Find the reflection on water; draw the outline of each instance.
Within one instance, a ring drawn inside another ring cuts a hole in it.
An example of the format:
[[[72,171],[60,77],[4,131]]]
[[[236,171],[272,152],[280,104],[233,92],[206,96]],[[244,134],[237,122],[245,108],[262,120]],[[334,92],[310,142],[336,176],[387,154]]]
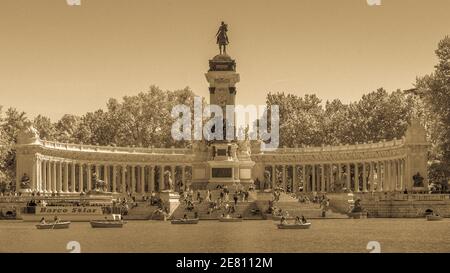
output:
[[[69,230],[37,230],[33,223],[28,223],[17,221],[0,221],[0,252],[69,252],[66,248],[67,244],[72,241],[80,242],[81,252],[369,252],[366,248],[369,241],[378,241],[381,245],[381,252],[450,252],[450,219],[438,222],[428,222],[422,219],[378,219],[356,220],[345,219],[341,220],[313,220],[311,230],[278,230],[272,221],[246,221],[239,223],[221,223],[217,221],[204,221],[196,225],[172,225],[168,222],[152,221],[138,221],[130,222],[122,229],[92,229],[89,223],[72,223]]]

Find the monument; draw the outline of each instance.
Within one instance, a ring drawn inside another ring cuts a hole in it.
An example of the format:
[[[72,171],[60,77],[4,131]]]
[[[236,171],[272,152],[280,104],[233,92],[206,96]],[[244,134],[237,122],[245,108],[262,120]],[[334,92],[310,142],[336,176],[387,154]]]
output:
[[[196,147],[203,147],[196,151],[204,155],[197,156],[198,161],[193,163],[193,180],[192,187],[199,189],[215,189],[217,186],[238,187],[242,186],[247,188],[253,184],[252,173],[252,169],[255,163],[251,160],[251,154],[248,141],[227,140],[225,136],[222,140],[214,140],[207,143],[203,142],[195,144]],[[219,45],[219,54],[212,58],[209,62],[209,70],[205,75],[209,84],[210,104],[222,107],[224,113],[227,105],[236,105],[236,98],[237,92],[236,85],[240,80],[240,76],[236,71],[236,62],[226,52],[226,47],[229,43],[227,33],[228,27],[223,21],[217,33],[217,42]],[[234,128],[227,128],[228,121],[224,118],[223,122],[224,126],[223,135],[227,136],[227,130],[237,130]]]

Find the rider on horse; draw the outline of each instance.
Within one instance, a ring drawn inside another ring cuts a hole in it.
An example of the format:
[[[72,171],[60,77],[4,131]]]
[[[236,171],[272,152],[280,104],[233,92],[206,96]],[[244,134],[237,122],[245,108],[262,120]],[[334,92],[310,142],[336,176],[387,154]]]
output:
[[[221,25],[216,35],[217,39],[217,43],[219,46],[220,54],[226,54],[226,47],[229,43],[229,42],[227,34],[228,29],[228,25],[226,24],[222,21]]]

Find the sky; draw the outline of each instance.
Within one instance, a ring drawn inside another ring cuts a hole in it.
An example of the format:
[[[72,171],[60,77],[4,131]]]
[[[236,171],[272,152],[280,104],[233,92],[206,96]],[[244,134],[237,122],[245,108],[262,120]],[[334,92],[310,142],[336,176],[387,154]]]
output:
[[[68,6],[65,0],[0,0],[0,104],[4,108],[13,107],[26,112],[31,118],[41,113],[55,121],[65,114],[81,114],[103,108],[109,98],[119,98],[148,90],[150,85],[156,85],[165,90],[181,89],[188,86],[198,95],[208,97],[208,85],[204,75],[208,69],[208,60],[218,53],[215,36],[221,21],[228,23],[230,44],[227,51],[236,61],[241,80],[237,87],[237,104],[263,104],[267,92],[285,92],[300,95],[315,93],[325,101],[337,98],[346,103],[358,100],[364,94],[382,87],[389,91],[412,88],[416,77],[431,73],[437,61],[434,52],[439,41],[450,32],[450,0],[381,0],[380,6],[371,6],[364,0],[81,0],[81,6]]]

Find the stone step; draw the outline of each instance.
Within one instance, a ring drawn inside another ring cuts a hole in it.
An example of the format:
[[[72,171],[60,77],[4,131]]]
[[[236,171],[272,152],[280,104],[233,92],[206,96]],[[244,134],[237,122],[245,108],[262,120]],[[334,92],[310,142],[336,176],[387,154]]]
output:
[[[222,214],[226,213],[225,209],[216,210],[209,214],[209,203],[204,203],[198,204],[198,203],[193,205],[196,206],[192,212],[187,211],[185,205],[182,203],[172,215],[172,218],[182,218],[186,213],[190,217],[194,217],[196,211],[199,218],[204,220],[209,219],[216,219],[220,218]],[[246,219],[262,219],[262,214],[253,215],[252,210],[253,209],[257,210],[258,208],[255,202],[239,202],[235,207],[235,213],[232,215],[242,215]],[[229,202],[228,201],[229,206],[235,203]]]

